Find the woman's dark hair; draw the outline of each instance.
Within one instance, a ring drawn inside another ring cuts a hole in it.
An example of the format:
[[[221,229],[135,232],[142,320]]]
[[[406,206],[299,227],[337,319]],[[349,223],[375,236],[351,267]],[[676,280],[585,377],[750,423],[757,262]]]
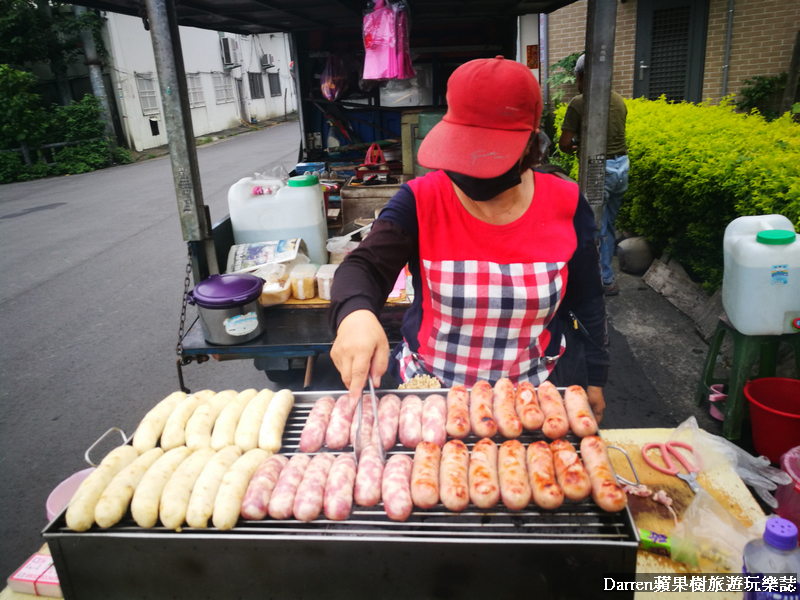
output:
[[[532,133],[529,140],[530,148],[528,154],[522,157],[522,160],[520,164],[520,172],[522,173],[536,165],[539,165],[547,162],[547,155],[546,146],[543,148],[541,136],[543,135],[541,131]]]

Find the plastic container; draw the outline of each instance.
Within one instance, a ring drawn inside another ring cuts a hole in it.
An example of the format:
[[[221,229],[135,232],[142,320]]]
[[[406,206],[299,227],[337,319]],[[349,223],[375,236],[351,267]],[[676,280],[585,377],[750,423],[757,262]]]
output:
[[[777,512],[779,516],[792,522],[800,529],[800,445],[786,452],[781,458],[780,462],[782,470],[791,476],[794,482],[786,485],[779,486],[775,492],[774,496],[778,503]]]
[[[763,215],[737,218],[727,226],[724,238],[724,249],[723,305],[732,325],[744,335],[779,335],[800,332],[800,242],[789,219],[781,215]]]
[[[791,522],[778,516],[767,521],[763,538],[750,541],[745,546],[743,553],[744,564],[743,572],[749,574],[793,574],[800,580],[800,548],[798,548],[798,528]],[[797,593],[781,593],[777,591],[765,592],[758,592],[748,591],[744,593],[744,600],[768,599],[775,600],[788,600],[798,598]]]
[[[301,300],[313,299],[316,294],[316,277],[317,267],[313,264],[304,264],[295,266],[290,274],[290,278],[293,298]]]
[[[263,308],[258,301],[262,293],[264,281],[259,277],[248,274],[228,274],[224,275],[214,274],[196,285],[194,289],[187,294],[187,301],[198,306],[198,314],[205,339],[210,343],[224,345],[232,345],[242,343],[257,337],[267,328]]]
[[[228,194],[228,201],[235,244],[239,244],[286,239],[301,238],[305,241],[311,261],[320,264],[327,264],[328,258],[325,247],[327,239],[327,217],[325,212],[323,190],[316,177],[306,176],[290,178],[287,186],[278,187],[275,193],[254,194],[253,189],[259,186],[263,191],[263,182],[249,178],[244,178],[231,187]]]
[[[58,516],[67,505],[80,485],[96,467],[90,467],[75,473],[57,485],[49,495],[46,502],[46,514],[48,522],[52,522],[55,517]]]
[[[329,264],[327,265],[322,265],[316,273],[318,296],[325,300],[331,300],[331,294],[330,294],[335,272],[338,268],[338,264]]]
[[[744,393],[749,402],[754,447],[758,453],[766,456],[774,463],[778,463],[782,455],[791,448],[800,445],[800,380],[774,377],[767,377],[748,381],[744,388]]]

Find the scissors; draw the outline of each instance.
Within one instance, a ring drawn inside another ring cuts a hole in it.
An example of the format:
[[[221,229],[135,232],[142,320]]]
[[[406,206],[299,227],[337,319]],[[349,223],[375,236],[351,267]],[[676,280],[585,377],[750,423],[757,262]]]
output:
[[[660,472],[669,475],[676,476],[687,483],[695,494],[701,489],[696,479],[696,474],[700,471],[701,467],[698,460],[697,466],[691,464],[686,457],[677,450],[677,448],[683,448],[693,453],[693,447],[688,443],[677,441],[670,441],[665,443],[648,443],[643,446],[641,450],[644,461],[651,467]],[[652,448],[659,448],[664,466],[658,465],[651,461],[646,452]],[[688,473],[680,472],[680,468],[673,462],[672,457],[675,457],[680,464]]]

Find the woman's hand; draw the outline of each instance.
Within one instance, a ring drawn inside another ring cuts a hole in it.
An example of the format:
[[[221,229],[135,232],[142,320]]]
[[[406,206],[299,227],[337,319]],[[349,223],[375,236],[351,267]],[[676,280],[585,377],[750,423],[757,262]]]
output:
[[[354,400],[360,398],[368,376],[372,377],[373,385],[379,386],[382,375],[387,371],[389,353],[389,344],[384,330],[376,316],[370,310],[357,310],[347,315],[341,322],[337,330],[337,335],[330,353],[332,359],[350,393],[350,397]]]
[[[605,403],[603,395],[603,388],[596,386],[587,386],[587,395],[589,404],[593,411],[597,423],[599,424],[602,418],[605,407]]]

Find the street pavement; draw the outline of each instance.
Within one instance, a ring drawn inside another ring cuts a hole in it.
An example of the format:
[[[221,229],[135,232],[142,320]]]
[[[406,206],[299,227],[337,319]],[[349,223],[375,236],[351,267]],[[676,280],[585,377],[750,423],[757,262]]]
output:
[[[3,479],[0,491],[0,575],[7,576],[41,545],[40,531],[46,526],[45,504],[48,494],[58,483],[86,466],[83,452],[112,426],[131,434],[141,418],[156,402],[178,388],[175,355],[186,260],[168,157],[80,175],[0,186],[0,272],[3,278],[0,294],[0,463]],[[605,395],[608,406],[602,427],[674,427],[693,414],[707,430],[720,434],[721,426],[691,401],[707,346],[694,331],[693,323],[635,276],[620,274],[621,295],[608,299],[612,368]],[[298,123],[291,122],[198,147],[203,193],[214,222],[227,215],[227,189],[236,181],[277,163],[291,171],[297,160],[300,137]],[[191,390],[277,387],[248,361],[211,362],[185,367],[186,384]],[[342,385],[326,354],[318,360],[313,389],[343,389]],[[92,456],[97,460],[119,440],[115,438],[98,447]]]

